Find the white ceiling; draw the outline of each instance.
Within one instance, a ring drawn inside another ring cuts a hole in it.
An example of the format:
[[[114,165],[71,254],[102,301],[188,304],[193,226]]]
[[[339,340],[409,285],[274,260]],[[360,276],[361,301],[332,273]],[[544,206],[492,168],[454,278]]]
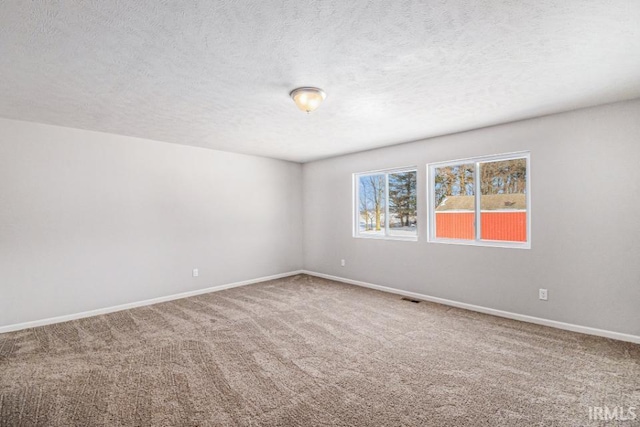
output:
[[[312,0],[82,1],[45,1],[8,0],[0,2],[0,116],[304,162],[325,157],[640,96],[640,0],[445,0],[433,1]],[[329,96],[316,112],[308,116],[298,110],[288,96],[291,89],[309,84],[323,88]]]

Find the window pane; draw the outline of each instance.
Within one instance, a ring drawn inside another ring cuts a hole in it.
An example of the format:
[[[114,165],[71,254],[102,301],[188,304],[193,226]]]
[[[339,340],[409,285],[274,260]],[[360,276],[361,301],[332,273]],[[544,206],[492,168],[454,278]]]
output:
[[[409,172],[389,173],[389,234],[395,236],[417,236],[417,210],[416,195],[417,171],[407,171]]]
[[[435,168],[435,180],[434,184],[435,202],[435,238],[441,238],[475,240],[475,186],[474,182],[475,168],[474,163],[464,164]]]
[[[385,192],[386,181],[384,173],[377,175],[359,176],[359,188],[358,195],[359,213],[358,217],[359,223],[358,229],[360,235],[376,235],[385,236],[385,215],[386,207]]]
[[[481,209],[481,239],[486,240],[501,241],[526,242],[527,232],[526,159],[518,159],[481,163],[480,167]]]

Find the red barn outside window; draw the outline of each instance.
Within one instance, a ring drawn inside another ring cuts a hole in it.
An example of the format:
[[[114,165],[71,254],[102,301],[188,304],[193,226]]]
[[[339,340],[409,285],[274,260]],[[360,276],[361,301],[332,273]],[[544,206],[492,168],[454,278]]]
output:
[[[430,214],[429,221],[430,225],[429,240],[435,242],[445,242],[493,246],[530,247],[530,231],[529,152],[469,159],[460,161],[429,164]]]

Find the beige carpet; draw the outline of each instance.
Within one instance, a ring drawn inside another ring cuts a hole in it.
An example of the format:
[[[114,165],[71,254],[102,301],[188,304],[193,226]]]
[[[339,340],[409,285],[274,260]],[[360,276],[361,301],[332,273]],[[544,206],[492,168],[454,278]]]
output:
[[[562,331],[423,302],[417,304],[401,300],[398,296],[302,275],[264,283],[91,318],[0,335],[0,426],[90,426],[111,425],[250,426],[318,426],[322,425],[375,426],[463,426],[602,425],[589,420],[589,406],[640,407],[640,346]]]

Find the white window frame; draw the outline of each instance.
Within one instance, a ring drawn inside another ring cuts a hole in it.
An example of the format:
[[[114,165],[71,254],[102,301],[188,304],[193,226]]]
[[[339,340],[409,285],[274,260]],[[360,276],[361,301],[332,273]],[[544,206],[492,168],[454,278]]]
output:
[[[352,206],[353,210],[352,214],[353,222],[353,237],[365,239],[391,240],[412,241],[417,241],[421,225],[421,221],[417,214],[418,198],[418,166],[409,166],[405,167],[377,170],[365,172],[353,173],[352,180]],[[416,236],[401,236],[389,234],[389,174],[402,173],[405,172],[416,172],[416,217],[417,221],[416,228]],[[381,175],[385,174],[385,214],[384,235],[368,235],[360,234],[359,225],[359,178],[374,175]]]
[[[485,156],[481,156],[442,162],[430,163],[427,166],[427,191],[428,209],[427,232],[427,241],[431,243],[438,243],[493,247],[531,249],[531,186],[530,155],[529,151],[517,152]],[[480,169],[479,167],[481,163],[516,159],[526,159],[526,190],[527,222],[526,226],[527,238],[527,242],[518,242],[483,240],[481,239],[480,190]],[[453,166],[472,163],[475,165],[474,175],[475,195],[475,239],[473,240],[438,238],[435,235],[436,216],[435,195],[435,169],[442,167]]]

